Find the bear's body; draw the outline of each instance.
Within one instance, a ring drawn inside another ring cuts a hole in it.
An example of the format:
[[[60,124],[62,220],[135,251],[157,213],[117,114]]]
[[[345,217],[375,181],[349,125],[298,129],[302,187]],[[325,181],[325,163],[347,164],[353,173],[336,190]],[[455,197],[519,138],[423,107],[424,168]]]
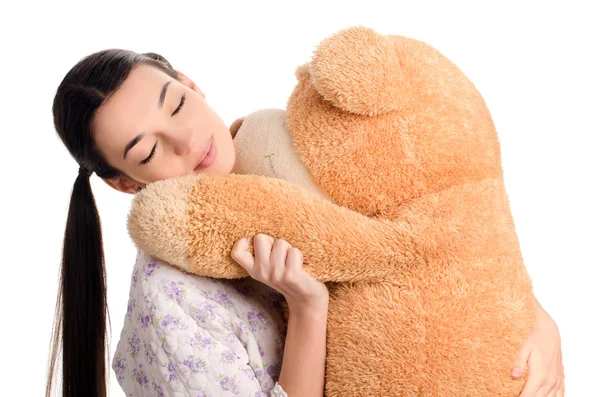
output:
[[[234,241],[260,232],[285,239],[304,253],[305,269],[317,279],[330,282],[326,380],[326,396],[518,396],[527,376],[514,381],[509,373],[515,356],[534,326],[535,302],[530,279],[523,263],[503,179],[497,134],[487,107],[475,87],[455,65],[427,44],[399,36],[383,36],[363,27],[344,30],[320,43],[311,63],[297,69],[298,84],[288,103],[286,122],[281,124],[281,113],[264,113],[235,124],[236,141],[269,138],[269,134],[290,134],[285,144],[241,146],[251,151],[236,164],[237,176],[194,176],[154,183],[137,196],[129,220],[129,231],[139,248],[185,270],[212,277],[236,278],[248,275],[228,256]],[[298,159],[304,171],[298,175]],[[297,165],[288,167],[290,158]]]

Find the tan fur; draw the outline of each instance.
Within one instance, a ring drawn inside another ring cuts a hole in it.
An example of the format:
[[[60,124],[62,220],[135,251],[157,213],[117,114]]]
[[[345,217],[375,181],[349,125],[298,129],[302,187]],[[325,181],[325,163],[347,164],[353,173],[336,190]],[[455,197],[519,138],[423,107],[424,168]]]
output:
[[[344,30],[320,43],[312,62],[297,69],[298,83],[288,103],[286,128],[279,127],[281,134],[290,134],[291,146],[281,149],[300,158],[313,182],[329,201],[309,188],[291,184],[282,172],[280,180],[255,175],[191,178],[172,188],[188,195],[186,214],[171,214],[168,200],[157,200],[166,207],[158,211],[154,203],[136,207],[150,231],[132,237],[137,244],[158,245],[157,257],[180,249],[185,241],[186,265],[195,274],[233,278],[247,275],[229,256],[232,244],[240,237],[263,233],[284,238],[304,252],[305,268],[319,280],[332,281],[328,327],[326,385],[326,396],[518,396],[526,377],[513,381],[510,376],[511,363],[534,325],[535,305],[530,278],[524,266],[503,181],[497,133],[484,101],[470,80],[451,62],[427,44],[401,36],[383,36],[363,27]],[[148,222],[145,211],[164,212]],[[241,134],[247,121],[233,128]],[[248,129],[244,134],[261,134],[259,130]],[[236,170],[253,175],[254,169]]]
[[[193,183],[200,177],[193,175],[185,177],[160,181],[147,185],[145,189],[138,193],[133,201],[128,217],[127,224],[129,234],[136,246],[148,255],[158,257],[170,263],[174,263],[183,270],[189,270],[186,254],[187,250],[187,217],[188,201]]]

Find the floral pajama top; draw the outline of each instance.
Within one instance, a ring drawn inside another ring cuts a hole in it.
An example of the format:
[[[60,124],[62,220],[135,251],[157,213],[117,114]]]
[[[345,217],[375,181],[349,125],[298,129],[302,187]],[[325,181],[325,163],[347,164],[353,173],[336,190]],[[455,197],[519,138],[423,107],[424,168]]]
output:
[[[285,333],[285,327],[281,311],[282,296],[263,284],[249,278],[238,280],[219,280],[187,274],[163,262],[151,259],[139,251],[132,276],[129,300],[123,328],[111,365],[126,396],[184,396],[198,397],[231,396],[265,397],[286,395],[277,383],[280,370]]]

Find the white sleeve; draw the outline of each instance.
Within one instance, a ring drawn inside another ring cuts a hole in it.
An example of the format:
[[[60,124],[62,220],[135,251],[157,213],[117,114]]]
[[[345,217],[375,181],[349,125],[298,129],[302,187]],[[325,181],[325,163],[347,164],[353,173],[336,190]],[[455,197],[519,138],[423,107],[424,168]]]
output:
[[[243,333],[243,323],[237,324],[232,314],[236,309],[232,306],[226,310],[214,301],[206,298],[210,293],[209,289],[199,289],[189,283],[189,277],[168,266],[150,263],[137,268],[132,278],[132,287],[126,317],[112,365],[120,385],[127,396],[185,396],[202,397],[225,396],[270,397],[288,397],[265,369],[265,364],[249,356],[260,357],[258,350],[262,350],[252,338],[252,333]]]
[[[279,384],[278,381],[275,386],[271,392],[271,397],[288,397],[287,394],[282,388]]]

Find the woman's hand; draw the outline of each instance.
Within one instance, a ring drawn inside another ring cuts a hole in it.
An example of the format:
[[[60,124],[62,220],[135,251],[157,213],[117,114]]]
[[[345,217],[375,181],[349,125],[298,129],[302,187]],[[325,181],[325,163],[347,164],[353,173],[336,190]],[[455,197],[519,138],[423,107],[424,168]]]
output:
[[[303,270],[303,255],[298,249],[291,246],[287,241],[280,239],[276,240],[272,237],[264,234],[258,234],[253,238],[254,255],[248,251],[249,239],[240,239],[234,244],[231,254],[232,258],[246,270],[251,277],[267,285],[282,294],[285,298],[289,306],[290,312],[298,310],[327,310],[329,295],[324,283],[317,281]]]
[[[278,383],[289,397],[322,397],[324,392],[326,341],[326,326],[329,294],[326,286],[309,275],[303,268],[303,254],[284,240],[278,240],[263,234],[259,234],[254,237],[254,256],[248,250],[250,240],[242,239],[237,241],[232,250],[232,258],[248,271],[251,277],[269,286],[284,295],[289,307],[289,318],[281,371]]]
[[[519,397],[562,397],[564,393],[564,370],[562,362],[562,358],[560,334],[557,325],[537,301],[537,316],[534,328],[524,345],[520,350],[515,361],[511,374],[515,379],[523,375],[526,367],[528,367],[528,376],[527,381]]]

